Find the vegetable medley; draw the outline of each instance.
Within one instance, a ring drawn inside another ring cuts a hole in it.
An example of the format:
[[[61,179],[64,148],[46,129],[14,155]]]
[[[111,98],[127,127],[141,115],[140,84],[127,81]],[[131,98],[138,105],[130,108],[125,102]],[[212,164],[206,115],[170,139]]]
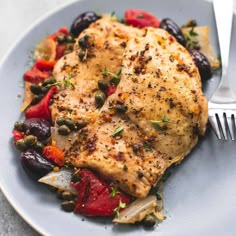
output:
[[[161,180],[148,197],[144,199],[136,199],[118,188],[116,184],[105,179],[94,171],[86,168],[76,168],[66,160],[67,150],[76,138],[76,133],[86,130],[87,123],[68,118],[62,117],[53,122],[51,110],[51,105],[54,101],[56,93],[67,88],[76,89],[71,76],[66,77],[61,81],[57,81],[53,76],[53,71],[56,64],[61,58],[71,53],[75,47],[81,47],[77,57],[82,62],[91,56],[89,50],[89,35],[78,40],[77,38],[90,24],[107,15],[98,15],[94,12],[90,11],[79,15],[73,22],[69,31],[65,26],[44,39],[36,46],[34,54],[35,63],[23,76],[25,84],[25,94],[21,110],[25,115],[25,121],[16,121],[13,132],[14,144],[21,153],[20,160],[24,170],[35,180],[53,186],[57,191],[58,196],[62,201],[61,208],[67,212],[74,212],[88,217],[101,216],[114,216],[114,222],[123,223],[134,223],[141,220],[146,226],[151,226],[164,219],[163,210],[163,199],[161,190]],[[168,18],[160,19],[146,11],[134,9],[127,9],[124,15],[124,19],[120,20],[112,14],[110,17],[125,24],[139,28],[151,27],[164,29],[171,35],[170,40],[176,39],[178,43],[184,46],[192,56],[201,76],[202,81],[210,78],[213,71],[221,66],[214,55],[209,42],[208,27],[197,26],[196,20],[190,20],[180,28],[173,20]],[[110,78],[109,82],[99,80],[97,86],[99,90],[95,95],[94,102],[98,109],[103,106],[107,98],[115,92],[120,81],[121,71],[112,72],[105,68],[103,72],[104,78]],[[163,130],[164,124],[172,122],[165,114],[162,120],[150,120],[155,130]],[[127,108],[121,103],[116,105],[116,111],[121,114],[126,113]],[[112,135],[115,139],[124,131],[122,125],[114,130]],[[140,147],[138,143],[132,147],[135,152],[139,152]],[[91,152],[94,148],[93,141],[91,139],[88,147]],[[68,74],[71,74],[68,67]]]

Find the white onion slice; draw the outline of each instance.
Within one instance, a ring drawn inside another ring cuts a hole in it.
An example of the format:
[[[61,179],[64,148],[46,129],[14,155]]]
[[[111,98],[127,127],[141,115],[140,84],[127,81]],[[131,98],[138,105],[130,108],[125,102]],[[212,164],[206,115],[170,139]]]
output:
[[[61,149],[65,150],[69,150],[74,142],[75,142],[78,136],[78,132],[72,132],[68,135],[65,136],[61,135],[58,134],[58,128],[56,127],[51,127],[51,138],[54,143],[55,141],[56,146]]]
[[[46,184],[52,186],[61,190],[68,191],[72,193],[77,195],[77,193],[76,189],[73,188],[70,183],[71,183],[72,174],[73,174],[71,170],[62,169],[57,172],[51,171],[53,172],[51,172],[45,176],[39,179],[38,182]]]
[[[113,222],[120,223],[128,224],[129,223],[133,223],[141,221],[148,215],[152,213],[155,214],[157,206],[157,201],[156,196],[152,195],[149,196],[143,199],[138,199],[136,200],[132,203],[125,209],[119,214],[119,217],[113,219]]]

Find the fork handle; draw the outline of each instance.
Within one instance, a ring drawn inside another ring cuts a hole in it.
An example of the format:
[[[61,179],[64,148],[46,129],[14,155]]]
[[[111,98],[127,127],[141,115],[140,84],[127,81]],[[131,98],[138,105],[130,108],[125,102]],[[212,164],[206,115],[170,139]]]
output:
[[[221,58],[222,68],[222,74],[220,84],[217,90],[214,94],[211,100],[218,100],[217,97],[221,97],[226,95],[227,93],[227,97],[233,97],[233,93],[229,85],[228,76],[228,68],[229,56],[230,48],[231,34],[233,19],[233,4],[234,4],[233,0],[213,0],[213,4],[215,16],[219,42]],[[224,102],[222,101],[215,101],[218,102]]]

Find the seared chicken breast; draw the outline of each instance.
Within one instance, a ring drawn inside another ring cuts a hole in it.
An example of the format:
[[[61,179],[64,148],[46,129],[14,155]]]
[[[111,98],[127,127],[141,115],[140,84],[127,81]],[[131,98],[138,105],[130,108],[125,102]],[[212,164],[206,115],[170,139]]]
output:
[[[54,101],[53,108],[54,119],[60,116],[72,117],[77,120],[84,119],[89,125],[79,132],[78,140],[66,154],[68,159],[74,166],[91,168],[112,181],[129,194],[139,198],[146,197],[152,186],[156,184],[168,167],[174,163],[178,163],[188,154],[198,141],[198,136],[204,134],[207,120],[207,102],[202,92],[199,72],[187,50],[180,45],[172,36],[162,29],[148,28],[142,31],[122,24],[101,19],[93,24],[79,36],[89,35],[93,46],[91,56],[80,62],[77,55],[79,48],[75,48],[74,52],[60,60],[55,68],[54,73],[57,80],[63,80],[68,74],[66,67],[72,68],[72,78],[75,88],[66,89],[61,91]],[[108,97],[102,108],[98,110],[94,102],[94,94],[97,90],[97,81],[101,79],[104,68],[108,68],[111,72],[115,72],[121,69],[121,80],[115,93]]]

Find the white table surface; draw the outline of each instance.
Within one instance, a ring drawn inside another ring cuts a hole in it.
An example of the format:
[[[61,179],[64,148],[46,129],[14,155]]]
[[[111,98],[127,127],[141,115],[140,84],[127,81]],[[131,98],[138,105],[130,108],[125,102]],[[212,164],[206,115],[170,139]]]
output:
[[[0,53],[0,60],[13,43],[19,34],[26,29],[29,25],[43,14],[48,11],[62,4],[68,3],[74,1],[72,0],[11,0],[0,0],[0,36],[1,40]],[[40,235],[28,225],[15,211],[9,204],[5,198],[0,189],[0,236],[35,236]],[[236,9],[236,0],[234,0],[235,4]]]

